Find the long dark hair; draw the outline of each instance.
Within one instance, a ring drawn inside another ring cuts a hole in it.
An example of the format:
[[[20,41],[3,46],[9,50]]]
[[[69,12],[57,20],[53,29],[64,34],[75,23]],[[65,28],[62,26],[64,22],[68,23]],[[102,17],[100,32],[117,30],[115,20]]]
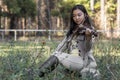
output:
[[[70,18],[70,28],[68,32],[67,33],[67,37],[71,35],[72,34],[74,30],[77,25],[74,21],[73,18],[73,11],[77,9],[81,10],[85,15],[85,20],[83,24],[85,23],[85,25],[86,23],[89,28],[92,28],[92,24],[93,25],[89,16],[86,9],[83,5],[76,5],[72,8]]]

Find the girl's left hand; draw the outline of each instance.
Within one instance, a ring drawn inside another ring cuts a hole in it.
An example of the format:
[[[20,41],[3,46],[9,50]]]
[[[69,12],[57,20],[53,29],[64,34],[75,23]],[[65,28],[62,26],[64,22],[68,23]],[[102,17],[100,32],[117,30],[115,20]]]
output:
[[[85,33],[87,36],[91,35],[91,29],[87,28],[86,29]]]

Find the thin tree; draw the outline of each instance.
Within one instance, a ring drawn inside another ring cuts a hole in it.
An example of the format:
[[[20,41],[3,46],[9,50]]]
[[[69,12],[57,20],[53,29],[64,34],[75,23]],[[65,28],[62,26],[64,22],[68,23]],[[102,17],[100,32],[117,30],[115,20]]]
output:
[[[1,5],[0,7],[0,29],[1,27],[1,22],[2,10]]]
[[[41,2],[43,1],[39,0],[37,2],[37,12],[38,24],[38,29],[41,29],[41,25],[42,27],[41,22],[41,14],[40,16],[41,12]],[[37,31],[37,35],[40,35],[42,33],[38,32]]]
[[[100,26],[101,28],[106,30],[105,21],[105,0],[101,0],[101,24],[100,22],[101,25]]]
[[[94,12],[94,0],[90,0],[90,7],[93,14]]]
[[[47,20],[48,18],[48,23],[49,29],[53,29],[52,28],[51,22],[52,24],[51,20],[51,16],[50,12],[51,14],[50,8],[50,4],[48,0],[46,0],[47,12],[48,17]],[[50,34],[49,39],[50,41],[51,39],[51,32],[49,30],[49,36]]]
[[[119,30],[118,32],[117,33],[118,36],[120,33],[119,31],[120,31],[120,4],[120,0],[117,0],[117,30]]]

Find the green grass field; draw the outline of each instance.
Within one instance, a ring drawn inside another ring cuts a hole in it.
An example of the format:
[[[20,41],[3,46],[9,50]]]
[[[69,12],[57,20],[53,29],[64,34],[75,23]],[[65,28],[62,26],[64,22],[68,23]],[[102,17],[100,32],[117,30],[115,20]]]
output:
[[[43,78],[39,78],[38,75],[39,70],[38,69],[40,64],[46,60],[54,50],[59,42],[53,41],[41,41],[33,42],[35,41],[29,42],[30,41],[23,42],[18,41],[18,42],[11,41],[9,42],[0,42],[0,80],[83,80],[74,73],[70,74],[65,74],[62,72],[64,69],[63,67],[59,65],[53,72]],[[100,71],[102,79],[100,80],[119,80],[120,78],[119,73],[120,75],[120,40],[109,40],[111,41],[105,40],[99,40],[95,42],[93,49],[94,51],[94,55],[98,65],[98,68]],[[93,79],[87,78],[84,80],[91,80]]]

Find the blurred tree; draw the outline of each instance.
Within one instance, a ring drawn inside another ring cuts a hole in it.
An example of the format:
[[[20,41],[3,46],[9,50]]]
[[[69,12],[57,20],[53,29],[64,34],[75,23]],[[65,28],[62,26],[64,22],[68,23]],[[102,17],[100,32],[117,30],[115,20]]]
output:
[[[100,3],[101,7],[101,21],[100,25],[101,23],[100,27],[105,30],[106,29],[105,22],[106,22],[105,19],[106,18],[105,15],[105,0],[101,0],[101,5]]]
[[[37,14],[38,20],[38,28],[40,28],[41,24],[41,17],[40,19],[41,7],[40,9],[41,5],[41,0],[38,0],[37,5],[37,10],[38,14],[37,12],[38,16]]]
[[[1,5],[0,7],[0,29],[1,27],[1,22],[2,10]]]
[[[7,5],[8,13],[7,11],[5,16],[10,17],[10,29],[16,29],[18,25],[18,22],[19,18],[22,18],[26,20],[26,18],[30,17],[34,18],[36,15],[36,6],[34,1],[32,0],[10,0],[12,1],[8,0],[3,0],[4,4]],[[10,34],[13,35],[13,33]]]
[[[90,0],[90,7],[93,14],[94,12],[94,0]]]
[[[120,0],[117,0],[117,30],[120,30]],[[120,36],[120,31],[118,31],[117,35]]]
[[[40,16],[41,12],[41,0],[38,0],[36,4],[37,4],[37,13],[38,25],[38,29],[40,29],[42,24],[41,21],[41,14]],[[40,35],[42,33],[38,32],[37,31],[37,35]]]
[[[60,26],[56,29],[64,29],[68,27],[69,25],[69,20],[71,9],[75,4],[84,4],[87,9],[90,15],[91,17],[92,15],[92,19],[94,19],[96,25],[99,27],[101,26],[102,27],[98,29],[102,29],[109,28],[112,26],[109,26],[111,22],[109,21],[112,20],[113,20],[114,25],[111,27],[115,27],[116,17],[117,19],[117,26],[119,26],[119,9],[116,8],[120,6],[116,4],[117,2],[118,1],[119,3],[119,0],[11,0],[3,0],[6,5],[7,5],[8,11],[9,12],[4,12],[4,16],[10,17],[11,25],[10,23],[10,28],[16,29],[16,24],[18,27],[18,22],[21,18],[22,19],[21,23],[26,22],[26,18],[30,17],[34,17],[36,14],[36,4],[33,2],[36,1],[37,5],[37,13],[38,27],[36,28],[41,29],[55,29],[56,25],[57,27]],[[24,29],[26,27],[22,27],[19,29],[23,28]],[[117,13],[117,18],[116,15],[116,11]],[[94,9],[94,13],[92,12]],[[51,20],[52,17],[52,22]]]
[[[114,0],[110,0],[106,2],[107,13],[108,23],[110,23],[110,24],[116,21],[116,15],[115,17],[116,13],[117,8],[115,7],[117,7],[116,3],[118,3]],[[114,25],[109,25],[109,28],[114,28],[116,26]]]
[[[47,17],[48,21],[47,20],[48,24],[49,29],[52,29],[51,19],[51,15],[50,2],[47,0],[46,1],[47,10],[46,8]]]

